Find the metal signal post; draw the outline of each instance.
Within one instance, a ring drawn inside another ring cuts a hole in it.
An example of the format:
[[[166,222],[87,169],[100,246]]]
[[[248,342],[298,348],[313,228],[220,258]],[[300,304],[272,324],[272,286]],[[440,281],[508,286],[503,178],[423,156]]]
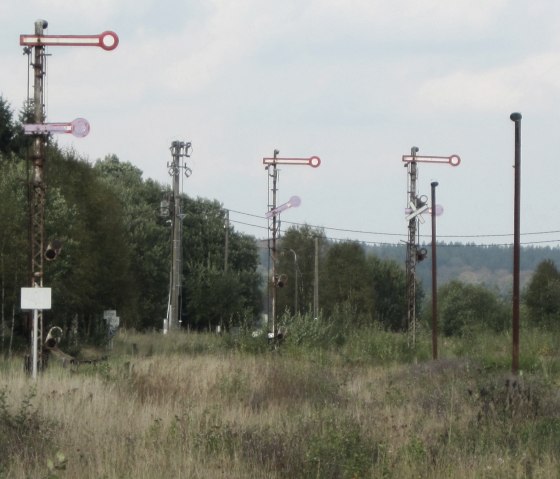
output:
[[[288,202],[277,207],[277,194],[278,172],[277,165],[300,165],[309,166],[316,168],[320,166],[321,162],[320,158],[316,156],[308,158],[278,158],[279,150],[274,150],[274,157],[263,158],[263,163],[268,171],[268,175],[271,199],[269,195],[269,209],[265,216],[269,221],[268,229],[270,234],[268,242],[269,256],[271,264],[271,275],[268,288],[271,319],[271,327],[267,337],[274,341],[278,336],[278,332],[276,322],[276,308],[277,288],[283,286],[282,275],[278,275],[276,270],[277,254],[277,241],[279,237],[280,225],[279,214],[286,209],[299,206],[301,199],[296,196],[292,196]],[[272,186],[270,187],[270,180],[272,180]]]
[[[512,299],[513,303],[512,320],[512,374],[518,374],[519,370],[519,352],[520,308],[520,218],[521,184],[521,121],[522,117],[521,113],[515,112],[509,116],[515,125],[514,139],[515,143],[514,162],[514,228],[513,273],[513,290]]]
[[[181,322],[181,291],[182,283],[181,279],[182,271],[182,238],[183,220],[185,216],[182,212],[181,207],[180,174],[181,168],[187,178],[192,174],[192,170],[181,162],[181,157],[190,157],[191,147],[191,142],[173,141],[170,149],[172,156],[172,162],[167,164],[170,176],[173,178],[173,195],[171,221],[172,235],[171,258],[170,284],[169,299],[167,312],[166,325],[164,325],[164,332],[178,330]]]
[[[43,34],[48,25],[46,20],[37,20],[34,25],[36,32],[32,35],[20,35],[20,45],[24,46],[24,52],[30,54],[33,48],[34,91],[33,96],[33,124],[24,125],[24,133],[33,136],[33,140],[31,156],[32,164],[30,210],[30,260],[31,276],[30,281],[31,287],[43,288],[44,275],[44,259],[51,260],[55,258],[60,250],[59,246],[57,250],[49,248],[45,249],[44,221],[46,196],[46,183],[44,177],[44,171],[46,135],[53,133],[71,133],[78,137],[86,136],[89,131],[89,123],[83,119],[77,119],[69,123],[61,123],[45,124],[44,88],[45,72],[45,46],[76,46],[80,45],[99,46],[106,50],[113,50],[118,44],[118,36],[113,32],[105,32],[100,35],[77,36],[69,35],[57,36]],[[37,361],[41,367],[43,363],[42,353],[36,350],[37,344],[42,345],[43,327],[43,314],[42,309],[38,309],[33,322],[38,325],[33,330],[31,341],[31,361]],[[38,364],[33,364],[30,369],[35,370]]]
[[[408,173],[407,190],[407,206],[409,213],[405,218],[408,222],[408,235],[406,259],[407,308],[406,327],[412,334],[412,343],[415,344],[417,319],[416,315],[417,311],[416,300],[417,292],[416,269],[417,263],[425,258],[427,254],[426,248],[419,248],[418,241],[418,221],[423,222],[421,214],[429,209],[428,200],[427,196],[419,196],[417,192],[417,184],[418,176],[417,163],[421,162],[428,163],[448,164],[452,166],[458,166],[461,161],[459,155],[452,155],[448,157],[434,156],[418,156],[419,147],[411,147],[411,155],[402,155],[402,161],[406,164]]]

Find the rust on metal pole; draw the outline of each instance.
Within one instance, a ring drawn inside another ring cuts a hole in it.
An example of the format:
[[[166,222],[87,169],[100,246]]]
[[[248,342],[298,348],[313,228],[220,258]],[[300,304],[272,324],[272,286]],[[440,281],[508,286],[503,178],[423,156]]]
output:
[[[276,269],[277,255],[277,240],[279,227],[277,217],[277,215],[273,215],[272,220],[272,241],[270,247],[272,284],[271,297],[272,335],[273,342],[277,338],[276,317],[277,285],[277,273]],[[277,187],[278,173],[276,160],[280,150],[274,150],[274,161],[272,165],[272,198],[271,211],[276,210],[277,198]]]
[[[31,287],[43,287],[44,275],[44,264],[43,260],[44,246],[44,216],[46,196],[46,186],[44,180],[45,140],[41,134],[33,134],[32,157],[31,197],[30,208],[30,246],[31,274],[30,283]],[[45,120],[44,105],[44,81],[45,71],[44,64],[45,54],[43,46],[35,46],[33,62],[34,76],[33,119],[36,124],[43,124]],[[43,326],[43,310],[35,310],[32,320],[31,360],[33,361],[31,369],[33,378],[37,378],[37,370],[43,366],[42,348]],[[35,25],[35,35],[42,35],[44,29],[49,25],[45,20],[36,20]]]
[[[412,334],[412,344],[415,345],[416,311],[416,275],[417,249],[416,245],[417,225],[418,218],[414,217],[409,220],[406,266],[407,286],[407,310],[406,327],[408,332]],[[412,161],[408,163],[408,201],[409,205],[416,205],[417,183],[417,165],[414,159],[419,150],[418,147],[412,147],[411,150]]]
[[[438,186],[438,182],[431,182],[431,212],[432,234],[432,243],[431,247],[432,257],[432,356],[435,361],[438,357],[437,330],[438,315],[437,317],[437,268],[436,245],[436,187]]]
[[[517,374],[519,370],[519,359],[520,297],[520,196],[521,174],[520,168],[521,164],[521,123],[522,115],[519,113],[511,113],[510,118],[515,124],[515,159],[514,168],[515,172],[514,187],[514,235],[513,268],[513,293],[512,336],[513,340],[512,351],[512,373]]]

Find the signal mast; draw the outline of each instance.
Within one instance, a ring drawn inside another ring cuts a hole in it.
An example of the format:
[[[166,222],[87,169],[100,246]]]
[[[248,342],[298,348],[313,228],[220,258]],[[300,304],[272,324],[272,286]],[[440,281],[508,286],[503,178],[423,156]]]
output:
[[[181,322],[181,302],[182,248],[182,240],[183,220],[185,216],[181,209],[180,172],[182,169],[187,179],[192,174],[192,170],[184,164],[181,163],[181,158],[190,156],[192,146],[190,142],[173,141],[170,149],[172,156],[172,161],[167,164],[169,174],[173,179],[173,187],[171,211],[171,222],[172,234],[171,257],[170,286],[167,316],[164,326],[164,334],[170,331],[179,330]]]
[[[44,172],[46,137],[54,133],[70,133],[77,137],[85,137],[89,132],[90,126],[86,120],[80,118],[68,123],[45,123],[44,82],[46,74],[45,69],[45,46],[96,46],[108,51],[115,49],[119,41],[118,37],[113,31],[106,31],[98,35],[45,35],[44,31],[48,26],[47,20],[36,20],[35,25],[35,33],[32,35],[20,34],[20,45],[24,46],[24,53],[30,55],[33,49],[34,90],[33,101],[33,124],[24,124],[24,134],[33,136],[31,189],[30,210],[30,264],[31,272],[30,283],[32,288],[43,288],[44,272],[44,259],[51,261],[57,257],[62,247],[62,243],[54,238],[45,249],[45,223],[46,183],[44,177]],[[37,344],[42,345],[43,327],[43,309],[34,309],[31,346],[32,374],[35,379],[38,365],[43,366],[44,360]],[[44,304],[50,304],[50,299]]]
[[[278,338],[278,331],[276,321],[276,308],[277,288],[283,287],[287,279],[286,275],[278,275],[276,269],[276,263],[278,259],[277,252],[277,241],[279,237],[280,229],[280,222],[279,218],[281,212],[292,207],[298,207],[302,200],[297,196],[292,196],[289,201],[277,207],[277,194],[278,172],[277,165],[297,165],[310,166],[315,169],[320,166],[321,162],[320,158],[316,156],[305,158],[278,158],[279,150],[274,150],[274,157],[263,158],[263,163],[268,172],[269,192],[269,209],[265,216],[269,221],[269,238],[268,242],[269,256],[271,264],[271,269],[268,292],[271,317],[271,326],[268,335],[268,339],[273,341]]]
[[[425,195],[419,196],[417,192],[417,184],[418,176],[417,163],[421,162],[426,163],[431,163],[448,164],[455,167],[459,165],[462,159],[457,155],[452,155],[448,157],[434,156],[418,156],[419,147],[411,147],[411,155],[402,155],[402,161],[406,164],[408,176],[407,187],[407,207],[406,211],[407,215],[404,219],[408,221],[408,235],[406,261],[406,281],[407,309],[406,326],[408,331],[412,333],[412,343],[415,344],[417,316],[416,295],[417,294],[416,269],[417,263],[425,259],[428,250],[419,247],[417,238],[418,232],[418,223],[424,221],[421,214],[429,210],[428,199]]]

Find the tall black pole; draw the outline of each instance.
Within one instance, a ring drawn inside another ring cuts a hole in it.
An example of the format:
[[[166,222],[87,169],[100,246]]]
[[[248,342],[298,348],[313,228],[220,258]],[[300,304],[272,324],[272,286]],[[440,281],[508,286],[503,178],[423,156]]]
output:
[[[431,212],[432,234],[431,259],[432,257],[432,356],[435,361],[438,357],[437,330],[437,324],[438,320],[437,313],[437,269],[436,246],[436,187],[438,186],[438,182],[431,182]]]
[[[514,189],[514,240],[513,263],[513,299],[512,330],[513,343],[512,350],[512,373],[517,374],[519,370],[519,338],[520,294],[520,198],[521,170],[520,172],[521,154],[521,123],[522,115],[519,113],[511,113],[510,118],[515,124],[515,159],[514,168],[515,172]]]

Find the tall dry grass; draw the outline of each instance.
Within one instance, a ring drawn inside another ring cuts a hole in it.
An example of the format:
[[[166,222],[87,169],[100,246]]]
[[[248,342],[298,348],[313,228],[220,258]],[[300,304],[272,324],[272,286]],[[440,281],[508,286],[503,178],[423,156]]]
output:
[[[389,362],[386,351],[399,351],[402,338],[385,337],[383,359],[378,357],[362,333],[360,341],[330,349],[300,350],[293,344],[255,354],[240,352],[253,347],[225,347],[218,337],[202,335],[130,335],[118,339],[108,361],[72,369],[53,363],[34,384],[21,370],[20,361],[4,362],[0,368],[0,478],[356,478],[365,477],[490,478],[559,477],[560,417],[557,368],[550,365],[559,358],[556,350],[546,349],[549,365],[546,375],[537,370],[512,378],[504,369],[488,367],[488,358],[455,357],[460,343],[447,342],[448,357],[437,361],[394,357]]]

